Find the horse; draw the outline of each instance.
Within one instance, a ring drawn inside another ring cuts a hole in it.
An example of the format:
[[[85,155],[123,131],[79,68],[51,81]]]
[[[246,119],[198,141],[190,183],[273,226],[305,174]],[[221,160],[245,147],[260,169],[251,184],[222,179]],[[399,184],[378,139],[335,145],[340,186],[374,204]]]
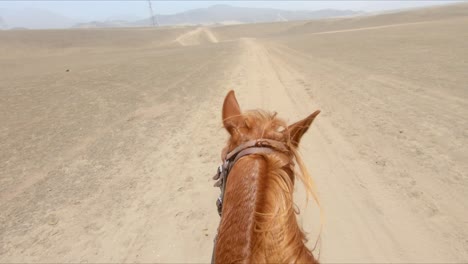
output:
[[[221,194],[217,201],[218,211],[221,217],[213,248],[212,263],[318,263],[311,250],[306,247],[307,237],[297,223],[293,194],[295,178],[298,177],[304,185],[307,192],[307,198],[311,194],[318,205],[318,200],[315,190],[315,186],[297,150],[302,137],[320,112],[320,109],[302,120],[288,126],[285,121],[277,117],[277,113],[272,113],[261,110],[241,111],[234,93],[231,89],[225,97],[222,110],[223,125],[229,134],[227,145],[222,149],[221,158],[223,162],[213,179],[218,181],[214,185],[221,188]],[[295,165],[299,166],[296,171]]]

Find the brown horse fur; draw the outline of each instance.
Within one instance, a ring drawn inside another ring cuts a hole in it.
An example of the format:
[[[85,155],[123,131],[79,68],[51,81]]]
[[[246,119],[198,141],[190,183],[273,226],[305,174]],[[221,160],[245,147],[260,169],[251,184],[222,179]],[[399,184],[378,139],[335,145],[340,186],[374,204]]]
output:
[[[270,139],[282,142],[290,150],[286,153],[278,152],[271,154],[254,154],[243,157],[237,161],[230,172],[225,191],[222,216],[216,242],[215,263],[318,263],[309,249],[305,246],[306,240],[305,235],[297,223],[293,200],[294,181],[296,176],[304,183],[308,194],[312,194],[318,205],[314,189],[314,185],[297,151],[300,140],[320,111],[315,112],[306,118],[289,126],[282,120],[276,117],[276,113],[271,114],[260,110],[250,111],[242,113],[235,97],[234,92],[230,91],[225,98],[222,112],[223,124],[230,135],[227,145],[222,152],[222,158],[236,147],[247,141],[255,139]],[[294,164],[298,164],[298,170],[294,171]]]

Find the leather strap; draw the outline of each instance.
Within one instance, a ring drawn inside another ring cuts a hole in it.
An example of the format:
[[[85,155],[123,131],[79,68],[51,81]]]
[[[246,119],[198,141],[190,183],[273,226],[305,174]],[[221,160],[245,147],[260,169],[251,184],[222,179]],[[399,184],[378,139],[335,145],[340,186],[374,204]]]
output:
[[[273,149],[264,147],[253,147],[242,150],[240,153],[239,153],[231,164],[232,164],[231,167],[241,158],[248,155],[255,154],[270,154],[276,152]]]
[[[244,143],[238,146],[233,150],[226,155],[225,160],[229,160],[240,152],[246,149],[254,147],[272,148],[278,151],[286,152],[289,150],[285,145],[284,143],[278,141],[267,139],[257,139],[255,140],[251,140]]]

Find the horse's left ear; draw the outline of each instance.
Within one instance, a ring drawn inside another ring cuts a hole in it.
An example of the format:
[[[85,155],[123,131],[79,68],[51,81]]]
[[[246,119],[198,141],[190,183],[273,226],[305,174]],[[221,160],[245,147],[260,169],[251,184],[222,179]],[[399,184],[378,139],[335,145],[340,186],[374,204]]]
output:
[[[222,112],[223,124],[224,126],[232,136],[233,132],[234,133],[236,127],[238,127],[240,123],[241,117],[241,111],[233,90],[232,90],[230,91],[229,91],[224,100]]]
[[[299,144],[300,140],[304,134],[305,134],[312,123],[313,121],[317,116],[320,112],[320,110],[318,110],[313,113],[304,119],[293,124],[289,126],[288,127],[291,142],[296,148]]]

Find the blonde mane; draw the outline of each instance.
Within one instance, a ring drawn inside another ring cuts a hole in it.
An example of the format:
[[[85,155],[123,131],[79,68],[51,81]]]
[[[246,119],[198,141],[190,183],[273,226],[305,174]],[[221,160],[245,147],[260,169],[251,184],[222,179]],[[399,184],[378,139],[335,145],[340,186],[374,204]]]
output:
[[[295,177],[299,178],[306,190],[307,200],[311,195],[321,212],[321,208],[315,185],[297,149],[292,143],[290,134],[285,121],[276,117],[276,113],[270,113],[260,110],[244,112],[241,117],[245,120],[245,126],[238,127],[238,134],[242,137],[236,139],[234,134],[229,142],[231,146],[241,141],[264,138],[283,142],[290,149],[288,153],[278,153],[263,155],[268,165],[263,184],[259,184],[259,197],[263,198],[257,201],[255,213],[255,229],[256,237],[252,251],[261,253],[253,256],[252,262],[269,262],[294,263],[306,254],[313,254],[304,246],[307,241],[304,233],[297,223],[296,214],[300,214],[295,208],[293,197]]]

